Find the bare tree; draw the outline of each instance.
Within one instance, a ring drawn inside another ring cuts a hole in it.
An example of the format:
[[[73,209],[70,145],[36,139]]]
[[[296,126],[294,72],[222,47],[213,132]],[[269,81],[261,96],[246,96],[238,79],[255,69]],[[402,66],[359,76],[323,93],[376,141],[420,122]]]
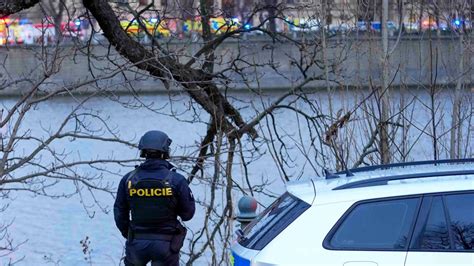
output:
[[[22,91],[17,97],[1,102],[0,129],[0,197],[2,201],[0,212],[4,212],[12,200],[20,193],[53,198],[68,198],[74,195],[80,197],[87,215],[94,217],[95,207],[103,211],[108,211],[103,202],[96,201],[96,193],[105,193],[113,197],[115,190],[111,183],[104,182],[104,174],[110,175],[109,166],[130,166],[138,161],[134,159],[116,159],[113,155],[85,157],[73,149],[68,149],[66,144],[71,141],[79,141],[86,145],[93,145],[98,142],[114,142],[132,147],[136,145],[121,139],[117,130],[96,110],[86,107],[87,102],[102,90],[98,89],[88,97],[76,98],[68,113],[61,117],[50,117],[54,114],[37,115],[40,110],[46,107],[55,97],[72,94],[87,87],[95,87],[101,81],[112,77],[131,67],[125,65],[122,69],[85,80],[76,80],[70,83],[58,82],[57,78],[65,60],[72,60],[68,48],[59,45],[47,46],[43,43],[36,52],[24,48],[23,52],[30,54],[34,65],[22,73],[17,73],[8,68],[6,62],[8,55],[2,55],[0,92],[13,93],[17,90]],[[9,234],[8,229],[13,221],[5,220],[3,216],[0,222],[0,257],[6,257],[20,247],[26,240],[16,240]],[[76,189],[69,192],[53,191],[57,184],[68,182]],[[88,204],[86,198],[92,199],[94,206]],[[84,170],[84,168],[92,169],[92,173]],[[8,261],[12,264],[19,261]],[[36,127],[31,126],[38,121]],[[50,125],[51,120],[57,121]]]
[[[321,4],[287,5],[269,1],[261,1],[247,7],[239,23],[228,20],[222,24],[216,20],[227,10],[219,10],[212,1],[174,1],[175,7],[165,4],[157,8],[153,3],[138,5],[116,5],[106,0],[83,0],[84,10],[81,16],[89,19],[93,33],[87,41],[68,48],[41,46],[42,73],[6,80],[2,88],[10,88],[16,84],[28,84],[25,94],[4,110],[0,127],[8,126],[7,134],[2,135],[3,145],[0,192],[20,189],[33,193],[51,196],[44,188],[54,187],[58,180],[72,181],[80,195],[84,189],[92,195],[97,191],[113,194],[114,186],[100,182],[103,174],[120,175],[109,169],[108,164],[129,167],[137,160],[122,158],[90,158],[79,160],[59,147],[64,139],[87,141],[94,143],[112,142],[134,148],[130,140],[122,140],[119,129],[110,127],[110,122],[85,106],[89,99],[103,93],[125,108],[146,109],[158,114],[165,114],[193,129],[195,124],[205,124],[205,129],[192,147],[183,147],[172,159],[188,176],[189,182],[206,192],[197,197],[204,217],[191,226],[182,262],[191,265],[203,259],[216,266],[227,262],[226,249],[231,243],[234,224],[236,195],[250,194],[260,198],[274,198],[277,193],[271,189],[271,182],[286,182],[308,176],[323,176],[330,169],[344,171],[357,166],[418,159],[420,150],[426,149],[426,157],[437,158],[447,154],[447,137],[456,125],[466,133],[465,137],[457,135],[458,146],[464,144],[464,151],[458,153],[459,157],[472,156],[472,100],[461,101],[456,113],[461,114],[455,124],[447,127],[440,105],[445,101],[435,79],[428,81],[408,73],[412,59],[407,51],[417,46],[402,47],[404,36],[401,31],[389,42],[387,1],[380,7],[376,1],[362,1],[354,8],[368,27],[382,14],[382,36],[374,29],[358,32],[358,38],[353,38],[351,30],[334,29],[334,25],[324,18],[337,13],[337,7],[324,0]],[[81,98],[61,120],[38,136],[24,127],[29,113],[58,95],[73,95],[85,88],[91,89],[88,97]],[[67,85],[52,81],[66,60],[74,61],[84,57],[90,77]],[[165,21],[177,20],[180,24],[196,19],[195,38],[177,39],[183,32],[169,30],[171,38],[160,38],[160,26],[149,27],[149,17]],[[140,84],[142,80],[152,80],[151,92],[167,94],[167,112],[142,101]],[[265,166],[276,169],[271,181],[265,174],[255,175],[250,170],[262,158],[267,158]],[[427,67],[424,61],[435,62],[435,53],[431,48],[428,55],[420,48],[420,69]],[[426,1],[411,1],[422,19],[427,8]],[[299,24],[288,19],[289,12],[317,25]],[[119,87],[127,90],[133,100],[124,100],[114,94]],[[18,155],[16,147],[26,142],[35,144],[32,149]],[[84,164],[95,169],[90,176],[79,170]],[[276,25],[292,26],[294,32],[280,32]],[[180,113],[172,108],[179,102],[187,107]],[[356,19],[347,15],[343,22],[353,25]],[[438,68],[433,66],[427,72],[435,78]],[[30,169],[28,174],[16,175],[19,168]],[[5,249],[14,250],[5,234]],[[113,83],[107,91],[101,88],[105,81]],[[137,34],[131,34],[128,29],[137,26]],[[98,32],[103,33],[105,40],[98,37]],[[404,16],[400,10],[400,26]],[[245,91],[236,95],[235,90]]]

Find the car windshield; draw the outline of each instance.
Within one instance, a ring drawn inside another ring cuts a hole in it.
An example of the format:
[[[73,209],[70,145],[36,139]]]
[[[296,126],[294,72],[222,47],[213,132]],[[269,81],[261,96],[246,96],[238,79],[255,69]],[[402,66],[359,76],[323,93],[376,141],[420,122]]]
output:
[[[257,249],[261,249],[282,231],[302,213],[307,209],[310,205],[293,196],[288,193],[285,193],[273,203],[245,228],[244,229],[243,236],[239,241],[240,244],[248,248]]]

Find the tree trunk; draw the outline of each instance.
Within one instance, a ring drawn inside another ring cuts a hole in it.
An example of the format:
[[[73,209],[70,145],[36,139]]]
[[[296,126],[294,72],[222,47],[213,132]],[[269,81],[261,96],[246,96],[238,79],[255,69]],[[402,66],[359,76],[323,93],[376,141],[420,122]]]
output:
[[[390,106],[389,101],[389,65],[388,42],[388,30],[387,26],[388,14],[388,0],[383,0],[382,5],[382,46],[383,50],[382,59],[382,85],[380,89],[381,108],[380,129],[380,143],[381,163],[385,164],[390,162],[390,158],[389,141],[388,130],[389,110]]]
[[[269,20],[269,26],[268,30],[271,32],[276,32],[276,22],[275,18],[276,4],[276,0],[266,0],[267,9]]]
[[[464,71],[464,43],[463,45],[464,40],[464,36],[462,30],[461,30],[459,38],[459,47],[460,51],[459,58],[459,69],[458,73],[460,74],[456,84],[454,97],[451,128],[450,133],[450,158],[453,159],[459,158],[460,154],[459,155],[460,139],[456,137],[458,134],[456,132],[459,127],[460,119],[460,113],[461,91],[463,83]]]
[[[321,26],[322,30],[320,31],[321,33],[322,51],[324,66],[325,77],[327,93],[328,98],[329,110],[329,114],[332,118],[333,114],[333,109],[332,100],[331,89],[329,81],[329,66],[327,51],[327,44],[326,35],[327,33],[326,28],[328,28],[326,23],[326,19],[322,19],[321,22]],[[322,17],[325,18],[327,17],[327,0],[322,0]]]

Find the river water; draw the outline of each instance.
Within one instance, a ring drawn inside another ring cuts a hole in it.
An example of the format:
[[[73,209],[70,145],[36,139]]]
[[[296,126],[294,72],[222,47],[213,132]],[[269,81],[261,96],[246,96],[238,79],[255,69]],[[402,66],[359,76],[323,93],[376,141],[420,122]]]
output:
[[[11,222],[9,233],[16,243],[22,243],[16,251],[0,259],[0,265],[20,259],[19,265],[43,265],[48,264],[71,265],[89,265],[89,258],[93,265],[118,265],[123,253],[124,240],[115,227],[111,210],[114,200],[113,195],[101,192],[94,193],[105,212],[94,204],[94,200],[84,188],[79,196],[51,198],[24,192],[10,193],[10,199],[2,199],[2,204],[10,204],[0,217],[0,222]],[[123,139],[136,143],[141,135],[148,130],[157,129],[167,132],[173,140],[172,153],[179,156],[192,154],[206,130],[207,115],[203,111],[192,109],[187,95],[146,95],[137,100],[130,96],[123,96],[110,98],[98,97],[88,100],[80,112],[91,112],[106,120],[109,126]],[[295,158],[287,169],[287,175],[302,178],[316,177],[317,173],[307,162],[315,158],[315,152],[308,152],[314,158],[307,159],[301,155],[302,146],[314,140],[300,118],[286,108],[277,111],[274,117],[278,131],[286,133],[284,139],[292,149],[288,153]],[[416,102],[406,109],[413,123],[410,136],[415,144],[408,159],[432,159],[431,139],[421,131],[430,120],[430,114],[424,104],[429,104],[428,92],[420,90],[413,92],[394,92],[391,96],[393,102],[400,102],[401,95],[405,95],[407,102]],[[66,152],[68,159],[113,157],[117,159],[138,159],[138,151],[132,147],[110,142],[89,141],[67,138],[52,144],[51,148]],[[22,129],[37,137],[44,136],[46,131],[54,129],[83,98],[63,97],[40,105],[29,113]],[[284,191],[284,183],[269,146],[259,145],[261,155],[248,165],[248,174],[256,184],[265,180],[272,181],[265,188],[266,194],[277,195]],[[242,93],[230,96],[248,121],[262,110],[262,106],[277,98],[279,94],[275,92],[260,98]],[[436,103],[440,131],[445,133],[451,122],[452,90],[439,93]],[[351,110],[366,94],[349,91],[341,91],[334,94],[332,99],[333,109]],[[114,189],[123,174],[130,171],[131,167],[114,165],[107,168],[109,172],[104,175],[104,182],[109,182]],[[76,187],[70,182],[62,181],[45,191],[58,195],[75,192]],[[209,198],[207,183],[195,181],[190,186],[198,199],[205,201]],[[311,95],[309,100],[317,105],[322,113],[328,113],[327,94],[320,92]],[[205,215],[200,207],[194,220],[186,225],[197,231]],[[367,137],[363,129],[354,126],[353,140],[362,144]],[[237,183],[243,183],[244,169],[240,163],[234,167],[234,177]],[[464,135],[464,143],[470,141],[465,151],[466,155],[473,156],[472,133]],[[268,139],[270,135],[265,125],[272,125],[271,120],[264,120],[261,127],[257,127],[262,137]],[[89,237],[90,258],[84,254],[80,242],[85,236]],[[32,142],[16,146],[17,156],[32,149]],[[473,116],[462,123],[465,131],[472,130]],[[306,103],[291,104],[308,113],[313,112]],[[80,173],[95,174],[95,168],[79,167]],[[1,101],[2,109],[15,103],[13,98]],[[271,197],[259,195],[258,199],[265,205],[272,201]],[[99,129],[101,124],[96,120],[90,120],[90,126]],[[466,102],[472,102],[472,92],[464,92]],[[15,173],[19,175],[31,172],[32,168],[24,168]],[[355,121],[366,117],[364,112],[358,111]],[[439,141],[445,145],[448,134],[444,134]],[[48,157],[45,153],[41,163],[49,164]],[[196,264],[208,265],[205,257]],[[237,199],[241,194],[237,189],[233,194]],[[472,112],[472,104],[463,109]],[[67,128],[73,128],[75,124],[68,124]],[[185,170],[184,163],[177,165]],[[395,106],[392,111],[396,112],[399,107]],[[445,151],[440,156],[447,156]]]

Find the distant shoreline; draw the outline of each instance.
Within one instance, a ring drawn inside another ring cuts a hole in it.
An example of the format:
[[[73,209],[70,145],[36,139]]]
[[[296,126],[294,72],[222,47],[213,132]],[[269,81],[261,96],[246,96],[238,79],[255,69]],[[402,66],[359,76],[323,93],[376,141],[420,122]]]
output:
[[[98,92],[91,89],[77,91],[70,93],[64,93],[56,95],[54,98],[61,98],[71,96],[71,95],[80,97],[82,96],[90,96],[96,93],[96,97],[108,97],[112,95],[123,96],[131,96],[135,95],[142,96],[165,95],[172,94],[187,94],[183,89],[172,88],[169,90],[139,90],[133,93],[128,90],[121,89],[115,90],[109,90]],[[332,92],[336,93],[344,91],[357,91],[355,90],[365,91],[369,91],[369,86],[347,86],[343,87],[337,86],[330,87],[331,91]],[[420,85],[395,85],[390,87],[390,90],[400,91],[401,89],[412,90],[428,90],[430,85],[428,84]],[[263,95],[268,94],[277,94],[285,92],[289,90],[289,87],[273,87],[263,88],[263,87],[259,89]],[[323,93],[327,92],[327,86],[305,86],[302,90],[307,93]],[[220,91],[235,94],[259,94],[254,91],[250,91],[246,88],[233,88],[231,89],[222,89]],[[0,91],[0,97],[4,99],[13,99],[23,95],[21,93],[16,93],[13,91],[8,91],[6,92]],[[437,84],[435,88],[446,90],[455,90],[456,84]],[[474,93],[474,83],[463,84],[462,92],[466,93],[469,92]],[[38,93],[38,97],[47,93]]]

